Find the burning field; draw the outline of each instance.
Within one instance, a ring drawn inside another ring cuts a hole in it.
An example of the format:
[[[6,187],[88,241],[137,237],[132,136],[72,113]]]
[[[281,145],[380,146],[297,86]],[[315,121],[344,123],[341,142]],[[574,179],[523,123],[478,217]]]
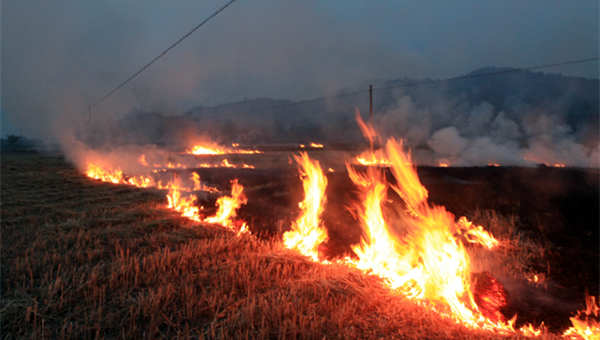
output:
[[[3,164],[3,276],[2,333],[22,337],[79,337],[336,338],[472,338],[525,337],[599,339],[600,333],[598,310],[598,170],[547,167],[513,168],[494,163],[480,168],[418,167],[400,138],[383,138],[357,115],[358,124],[370,145],[364,150],[337,151],[317,142],[271,149],[253,145],[197,143],[178,151],[146,146],[97,151],[81,144],[72,155],[77,171],[55,158],[30,156],[8,156]]]

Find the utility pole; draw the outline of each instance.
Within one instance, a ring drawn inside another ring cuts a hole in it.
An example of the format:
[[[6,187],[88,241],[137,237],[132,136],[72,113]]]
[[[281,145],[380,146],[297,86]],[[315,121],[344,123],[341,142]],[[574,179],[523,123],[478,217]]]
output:
[[[369,120],[371,120],[373,116],[373,85],[369,85]]]

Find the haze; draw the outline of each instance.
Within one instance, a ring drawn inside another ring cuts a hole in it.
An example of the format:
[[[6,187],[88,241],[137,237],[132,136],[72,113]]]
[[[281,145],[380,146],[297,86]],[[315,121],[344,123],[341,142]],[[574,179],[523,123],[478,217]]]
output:
[[[406,77],[429,77],[440,78],[462,74],[483,66],[526,66],[596,56],[598,52],[598,0],[566,1],[459,1],[426,3],[414,1],[255,1],[239,0],[139,77],[95,110],[93,114],[102,117],[115,117],[136,109],[176,114],[196,105],[212,105],[256,97],[296,99],[326,95],[342,88],[351,88],[372,80]],[[2,3],[2,134],[16,133],[39,138],[50,138],[60,132],[62,126],[83,123],[87,118],[87,106],[96,100],[221,5],[223,1],[139,1],[13,0]],[[598,79],[598,63],[588,63],[557,68],[546,71]]]

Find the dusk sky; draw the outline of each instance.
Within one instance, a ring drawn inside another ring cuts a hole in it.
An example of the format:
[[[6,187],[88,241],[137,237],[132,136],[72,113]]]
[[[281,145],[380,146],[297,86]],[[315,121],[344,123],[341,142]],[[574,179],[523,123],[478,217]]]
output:
[[[598,0],[560,1],[494,1],[466,0],[442,2],[404,1],[253,1],[239,0],[181,44],[143,74],[96,109],[99,115],[117,115],[138,108],[169,113],[179,113],[195,105],[211,105],[256,97],[300,99],[330,94],[341,88],[352,88],[369,80],[408,77],[448,77],[463,74],[484,66],[528,66],[596,56],[598,52]],[[2,2],[2,133],[20,133],[33,136],[51,135],[49,127],[66,119],[84,119],[89,105],[128,76],[224,3],[220,1],[181,0],[176,2],[119,0],[96,1],[52,0],[14,1],[7,0]],[[598,79],[598,63],[591,63],[543,70]]]

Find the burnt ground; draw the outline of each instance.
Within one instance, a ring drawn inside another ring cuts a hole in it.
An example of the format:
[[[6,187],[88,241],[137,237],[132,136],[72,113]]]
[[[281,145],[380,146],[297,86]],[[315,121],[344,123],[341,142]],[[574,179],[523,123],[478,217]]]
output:
[[[466,216],[484,225],[486,221],[478,221],[475,216],[482,211],[492,210],[498,215],[513,218],[515,231],[520,237],[531,240],[543,246],[545,262],[530,262],[531,271],[544,273],[547,281],[542,288],[528,284],[526,280],[507,280],[503,282],[509,294],[509,306],[505,311],[507,317],[519,313],[519,320],[537,323],[543,320],[552,329],[564,329],[568,324],[568,318],[575,310],[580,309],[586,292],[598,296],[600,292],[599,227],[599,171],[590,169],[537,167],[533,168],[509,167],[487,167],[453,168],[419,167],[418,173],[424,185],[428,188],[430,202],[444,206],[457,216]],[[240,209],[240,216],[250,224],[253,232],[266,238],[281,234],[298,215],[297,203],[302,200],[302,188],[295,168],[282,170],[197,169],[203,179],[210,183],[216,183],[224,189],[231,178],[237,177],[247,190],[248,204]],[[327,206],[324,215],[324,223],[328,229],[329,240],[322,250],[331,257],[351,253],[350,245],[358,243],[360,239],[360,228],[348,208],[348,203],[355,199],[355,190],[345,172],[328,173]]]

